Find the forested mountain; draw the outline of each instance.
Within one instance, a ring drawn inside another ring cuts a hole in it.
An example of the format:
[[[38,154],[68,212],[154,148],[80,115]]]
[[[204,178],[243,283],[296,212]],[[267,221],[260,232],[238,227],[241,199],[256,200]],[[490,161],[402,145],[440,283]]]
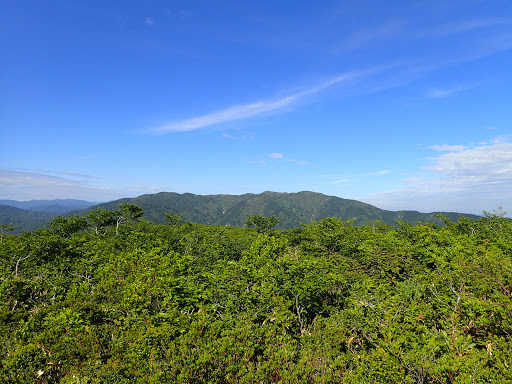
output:
[[[182,215],[185,221],[226,226],[243,226],[248,216],[261,214],[268,217],[274,215],[280,219],[279,229],[286,229],[320,220],[324,217],[339,217],[346,221],[353,220],[355,225],[361,225],[368,222],[379,220],[386,224],[394,224],[398,221],[415,222],[443,223],[436,215],[440,213],[456,222],[460,216],[477,219],[476,215],[447,212],[422,213],[415,211],[387,211],[362,202],[306,191],[297,193],[266,192],[259,194],[229,195],[222,194],[210,195],[181,194],[169,192],[142,195],[134,198],[126,198],[96,205],[90,202],[79,200],[36,200],[25,202],[1,200],[8,205],[0,205],[0,224],[12,223],[17,227],[14,233],[19,233],[23,230],[33,230],[44,225],[53,218],[62,215],[86,216],[91,210],[101,207],[114,211],[120,203],[130,203],[142,207],[145,213],[144,217],[154,223],[165,223],[164,213],[172,212]]]
[[[266,216],[277,216],[280,220],[279,228],[283,229],[295,227],[301,223],[308,224],[314,221],[318,221],[323,217],[341,217],[344,221],[354,219],[354,225],[360,225],[372,221],[379,220],[386,224],[394,224],[398,221],[417,222],[430,222],[442,224],[441,220],[436,217],[437,212],[431,213],[422,213],[415,211],[393,211],[383,210],[366,203],[317,193],[304,191],[297,193],[288,193],[266,192],[259,194],[229,195],[197,195],[188,193],[182,194],[166,192],[142,195],[138,197],[122,199],[98,205],[110,210],[114,209],[121,203],[131,203],[142,207],[145,213],[144,217],[155,223],[165,223],[165,217],[162,213],[171,211],[178,214],[183,215],[184,220],[204,224],[243,226],[248,214],[262,214]],[[452,220],[457,221],[461,213],[443,212],[444,215]],[[88,211],[99,207],[95,206],[72,214],[86,215]],[[479,216],[463,214],[469,218],[475,219]]]
[[[84,209],[98,203],[83,200],[67,199],[57,199],[55,200],[35,200],[27,201],[5,200],[0,200],[0,224],[7,224],[11,223],[16,227],[13,233],[20,233],[23,231],[30,231],[42,227],[55,217],[67,214],[72,211]]]
[[[15,233],[19,233],[22,231],[30,231],[45,225],[50,220],[59,214],[57,213],[53,214],[49,213],[30,211],[7,205],[0,205],[0,224],[7,224],[12,223],[16,228]]]

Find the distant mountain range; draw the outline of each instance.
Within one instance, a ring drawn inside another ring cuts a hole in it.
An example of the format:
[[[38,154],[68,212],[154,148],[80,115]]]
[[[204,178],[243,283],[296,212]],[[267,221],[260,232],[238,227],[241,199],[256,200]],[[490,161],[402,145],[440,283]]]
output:
[[[34,200],[28,201],[0,200],[0,224],[5,224],[12,223],[17,227],[15,232],[18,233],[22,231],[30,231],[38,228],[44,225],[57,216],[65,215],[72,211],[84,209],[99,203],[81,200],[67,199],[58,199],[56,200]]]
[[[475,215],[450,212],[421,213],[416,211],[392,211],[384,210],[362,202],[311,192],[288,193],[266,192],[259,194],[229,195],[196,195],[188,193],[182,194],[167,192],[143,195],[133,198],[127,198],[99,204],[78,200],[37,200],[30,202],[16,202],[4,200],[0,202],[0,223],[12,223],[18,226],[18,230],[31,230],[43,225],[54,217],[65,214],[83,216],[87,215],[89,211],[101,207],[112,210],[116,209],[120,203],[131,203],[143,207],[145,218],[155,223],[165,223],[164,213],[173,212],[182,215],[185,221],[218,225],[243,226],[248,214],[262,214],[268,217],[274,215],[282,220],[278,227],[284,229],[321,220],[322,217],[340,217],[345,221],[353,218],[356,226],[376,220],[392,225],[397,221],[442,223],[436,214],[442,214],[454,221],[463,216],[473,219],[480,218]],[[68,209],[73,206],[81,207]],[[34,207],[40,211],[35,211]]]
[[[74,210],[84,209],[99,203],[96,202],[91,202],[83,200],[67,199],[58,199],[54,200],[36,200],[26,201],[4,200],[0,200],[0,205],[5,205],[36,212],[56,213],[60,213],[64,214]]]

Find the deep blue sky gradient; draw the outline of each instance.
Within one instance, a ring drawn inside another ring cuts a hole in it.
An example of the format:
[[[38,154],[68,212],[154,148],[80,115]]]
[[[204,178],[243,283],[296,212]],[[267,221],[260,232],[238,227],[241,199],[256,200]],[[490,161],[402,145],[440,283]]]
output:
[[[445,210],[478,213],[501,206],[512,210],[512,5],[509,1],[392,2],[370,1],[150,1],[78,1],[3,1],[0,8],[0,197],[6,199],[77,198],[98,201],[162,191],[188,192],[200,194],[315,191],[371,203],[386,209]]]

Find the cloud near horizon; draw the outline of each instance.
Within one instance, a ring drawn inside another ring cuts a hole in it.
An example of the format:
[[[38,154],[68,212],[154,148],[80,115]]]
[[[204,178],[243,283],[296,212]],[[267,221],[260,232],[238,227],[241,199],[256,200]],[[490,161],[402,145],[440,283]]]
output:
[[[432,146],[432,150],[450,151],[427,159],[431,164],[423,168],[428,173],[423,176],[404,179],[402,189],[375,194],[370,196],[365,200],[386,209],[421,209],[425,211],[461,211],[467,207],[469,201],[473,201],[471,213],[479,214],[484,210],[490,211],[497,206],[502,206],[507,210],[512,210],[512,142],[496,142],[489,144],[484,144],[471,148],[460,145],[454,146]]]
[[[77,198],[92,201],[102,201],[111,200],[124,197],[129,194],[134,194],[124,190],[116,190],[98,187],[90,184],[87,182],[66,177],[56,176],[38,172],[16,171],[4,169],[0,169],[0,195],[5,199],[21,200],[44,199]],[[61,172],[56,174],[65,174],[69,176],[74,176],[91,179],[93,176]]]

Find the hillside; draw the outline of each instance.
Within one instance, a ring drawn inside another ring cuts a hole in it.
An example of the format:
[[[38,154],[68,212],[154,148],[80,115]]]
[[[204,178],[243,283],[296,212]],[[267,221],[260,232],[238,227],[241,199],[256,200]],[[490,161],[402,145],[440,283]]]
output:
[[[415,211],[393,211],[383,210],[366,203],[317,193],[304,191],[297,193],[288,193],[266,192],[259,194],[229,195],[197,195],[188,193],[182,194],[167,192],[142,195],[135,198],[126,198],[90,207],[85,210],[73,212],[78,215],[85,215],[91,210],[101,206],[111,210],[116,209],[119,204],[127,202],[141,206],[145,212],[144,217],[155,223],[165,223],[164,212],[170,211],[183,215],[184,220],[204,224],[243,226],[248,214],[262,214],[266,216],[274,215],[281,219],[279,228],[284,229],[298,226],[302,223],[308,224],[314,221],[318,221],[323,217],[339,217],[345,220],[354,219],[354,224],[359,225],[376,220],[379,220],[386,224],[393,224],[397,221],[443,223],[436,216],[440,212],[422,213]],[[441,213],[456,222],[462,214],[451,212]],[[468,218],[477,219],[477,215],[463,214]]]
[[[20,233],[23,231],[31,231],[43,226],[55,217],[65,215],[72,211],[81,210],[96,204],[96,203],[83,200],[67,199],[57,199],[53,200],[33,200],[27,201],[5,200],[0,200],[0,224],[7,224],[12,223],[16,227],[13,233]]]
[[[40,212],[30,211],[6,205],[0,205],[0,224],[7,224],[12,223],[16,228],[14,233],[19,233],[23,231],[32,231],[44,225],[54,217],[60,214],[55,214]]]

